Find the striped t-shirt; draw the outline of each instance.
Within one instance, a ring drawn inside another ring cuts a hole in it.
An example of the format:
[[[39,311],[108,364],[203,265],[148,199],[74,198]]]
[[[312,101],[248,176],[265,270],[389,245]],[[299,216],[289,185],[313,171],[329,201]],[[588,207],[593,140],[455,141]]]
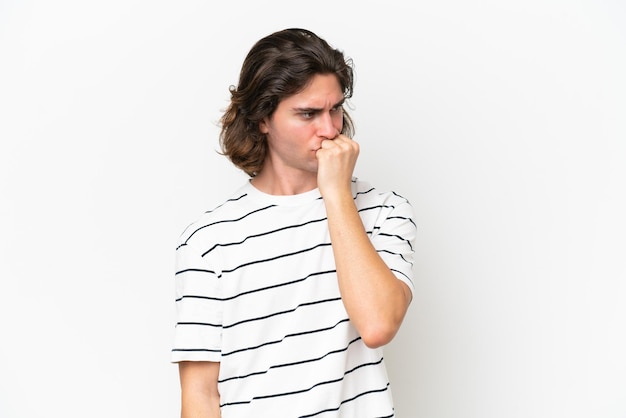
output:
[[[220,361],[218,384],[222,418],[341,417],[347,418],[394,417],[392,398],[381,349],[371,349],[366,346],[349,320],[340,296],[324,204],[318,189],[289,197],[263,194],[248,182],[229,199],[215,209],[204,214],[184,231],[176,251],[176,295],[177,321],[171,361]],[[406,199],[392,192],[382,193],[356,178],[352,182],[353,195],[366,231],[379,254],[398,278],[412,289],[413,242],[416,232],[411,205]]]

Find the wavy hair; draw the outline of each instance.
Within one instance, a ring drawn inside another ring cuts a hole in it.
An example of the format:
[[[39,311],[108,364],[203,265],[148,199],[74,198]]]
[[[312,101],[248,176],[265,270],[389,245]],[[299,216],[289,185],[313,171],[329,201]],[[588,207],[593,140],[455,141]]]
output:
[[[220,120],[221,124],[220,143],[222,153],[236,166],[252,177],[259,173],[263,166],[268,150],[267,140],[259,128],[259,124],[265,117],[271,117],[280,101],[305,89],[312,77],[318,74],[335,74],[346,99],[353,96],[353,65],[351,59],[347,59],[341,51],[333,48],[325,41],[309,30],[295,28],[278,31],[259,40],[251,49],[243,62],[237,86],[230,86],[231,102]],[[353,121],[344,109],[342,134],[352,136],[354,132]]]

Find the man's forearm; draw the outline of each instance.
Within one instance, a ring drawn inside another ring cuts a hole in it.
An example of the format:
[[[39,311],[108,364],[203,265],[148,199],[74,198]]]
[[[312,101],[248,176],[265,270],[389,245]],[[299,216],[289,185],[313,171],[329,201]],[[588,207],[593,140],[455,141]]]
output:
[[[411,298],[410,291],[404,283],[397,279],[377,253],[365,231],[351,194],[348,192],[325,199],[332,245],[336,263],[339,286],[344,304],[351,320],[368,346],[374,347],[387,344],[396,333],[402,322]]]

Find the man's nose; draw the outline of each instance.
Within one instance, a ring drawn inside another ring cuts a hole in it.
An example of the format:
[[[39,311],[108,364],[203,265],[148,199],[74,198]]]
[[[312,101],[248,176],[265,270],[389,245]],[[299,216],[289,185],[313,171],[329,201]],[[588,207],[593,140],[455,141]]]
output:
[[[318,136],[328,139],[334,139],[338,134],[338,130],[334,125],[332,116],[328,113],[323,113],[319,115],[318,124]]]

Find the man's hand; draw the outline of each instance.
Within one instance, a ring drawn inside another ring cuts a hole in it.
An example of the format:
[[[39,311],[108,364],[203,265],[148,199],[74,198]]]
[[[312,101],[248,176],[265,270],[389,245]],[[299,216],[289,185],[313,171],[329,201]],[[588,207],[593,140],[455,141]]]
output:
[[[332,196],[341,193],[350,192],[351,182],[354,170],[359,153],[359,144],[346,136],[339,133],[335,138],[322,141],[321,147],[316,154],[318,161],[318,167],[317,180],[319,189],[322,197]]]

